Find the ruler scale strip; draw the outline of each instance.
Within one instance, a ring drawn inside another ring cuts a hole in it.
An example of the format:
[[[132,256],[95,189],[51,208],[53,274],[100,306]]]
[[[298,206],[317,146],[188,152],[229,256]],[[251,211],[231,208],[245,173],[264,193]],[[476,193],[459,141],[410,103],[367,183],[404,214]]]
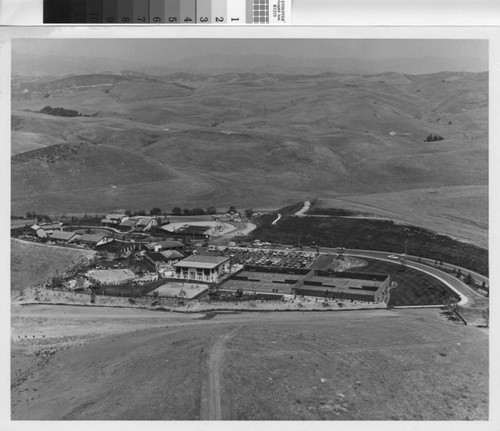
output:
[[[181,24],[286,24],[290,23],[291,9],[291,0],[43,0],[43,22],[47,24]]]

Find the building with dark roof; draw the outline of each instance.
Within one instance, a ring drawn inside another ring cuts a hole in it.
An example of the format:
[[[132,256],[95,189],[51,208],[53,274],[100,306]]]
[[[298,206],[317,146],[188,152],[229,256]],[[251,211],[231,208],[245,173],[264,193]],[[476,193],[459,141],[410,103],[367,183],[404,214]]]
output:
[[[49,238],[52,241],[63,243],[69,243],[79,239],[82,236],[76,232],[66,231],[61,231],[57,230],[52,233]]]
[[[129,256],[134,250],[138,245],[135,243],[128,243],[116,241],[115,240],[96,246],[95,249],[107,258],[111,260],[116,259],[125,258]]]
[[[96,247],[107,243],[113,241],[113,240],[112,236],[106,233],[102,233],[88,234],[83,234],[78,240],[78,242],[82,243],[91,247]]]
[[[118,227],[123,230],[130,230],[134,228],[137,222],[138,221],[127,219],[129,220],[124,220],[123,223],[122,221]]]

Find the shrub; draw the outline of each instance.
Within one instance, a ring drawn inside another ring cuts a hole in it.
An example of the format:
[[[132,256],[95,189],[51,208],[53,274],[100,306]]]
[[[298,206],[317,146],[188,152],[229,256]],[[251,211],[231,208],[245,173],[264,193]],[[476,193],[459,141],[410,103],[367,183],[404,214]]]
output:
[[[442,136],[433,134],[429,134],[425,139],[425,142],[429,142],[440,141],[444,139]]]

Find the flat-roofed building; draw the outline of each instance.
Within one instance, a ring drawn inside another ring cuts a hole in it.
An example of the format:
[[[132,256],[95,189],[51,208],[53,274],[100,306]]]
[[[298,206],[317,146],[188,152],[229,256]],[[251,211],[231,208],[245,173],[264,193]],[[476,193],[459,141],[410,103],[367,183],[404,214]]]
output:
[[[209,282],[218,282],[222,276],[229,272],[230,264],[230,257],[218,256],[193,255],[174,264],[174,277],[181,279]]]
[[[391,281],[390,275],[386,274],[353,272],[338,272],[322,270],[313,270],[309,275],[302,280],[292,289],[294,294],[300,295],[352,300],[358,300],[368,302],[379,302]]]

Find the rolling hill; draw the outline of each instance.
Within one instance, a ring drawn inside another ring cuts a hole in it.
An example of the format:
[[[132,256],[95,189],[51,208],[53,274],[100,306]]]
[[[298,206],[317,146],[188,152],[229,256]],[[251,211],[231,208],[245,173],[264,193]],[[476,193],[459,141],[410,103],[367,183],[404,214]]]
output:
[[[471,196],[452,192],[467,187],[488,187],[488,90],[486,73],[443,72],[427,75],[407,75],[395,73],[368,75],[326,73],[319,75],[285,75],[265,73],[227,73],[214,76],[179,73],[158,78],[139,74],[106,74],[51,78],[13,78],[12,98],[12,212],[18,215],[30,210],[56,213],[106,211],[118,208],[142,209],[158,205],[162,208],[235,205],[240,207],[275,208],[297,201],[311,198],[344,199],[360,196],[402,194],[412,191],[446,188],[465,208]],[[71,118],[55,117],[35,112],[49,105],[78,111],[85,116]],[[485,225],[484,211],[479,215],[466,216],[465,223],[478,217],[483,230]],[[423,142],[429,133],[443,136],[440,142]],[[418,203],[401,211],[418,212]],[[481,205],[487,208],[487,193],[482,193]],[[53,157],[61,152],[67,156]]]

